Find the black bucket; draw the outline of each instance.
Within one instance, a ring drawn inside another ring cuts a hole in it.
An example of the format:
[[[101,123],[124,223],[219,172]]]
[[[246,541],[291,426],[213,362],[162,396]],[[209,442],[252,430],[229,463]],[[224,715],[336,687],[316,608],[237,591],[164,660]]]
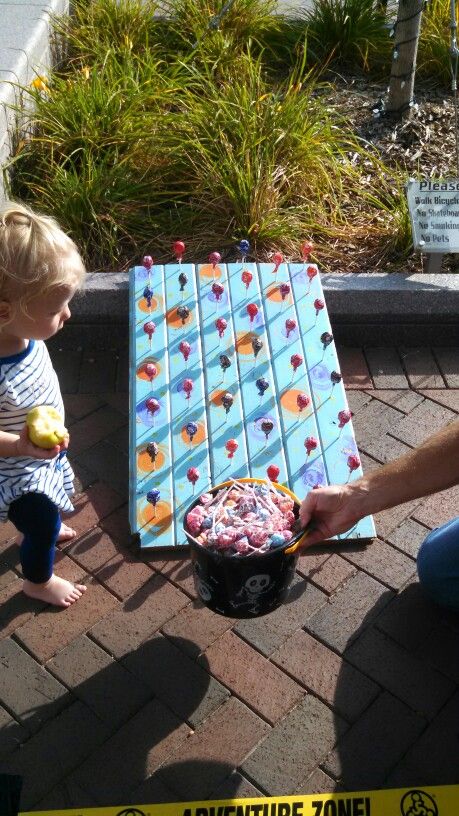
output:
[[[191,558],[196,589],[203,603],[210,609],[219,614],[233,618],[253,618],[268,614],[281,605],[286,597],[295,572],[298,556],[298,548],[305,534],[301,531],[283,546],[264,553],[245,556],[229,556],[210,550],[196,542],[188,532],[186,526],[186,517],[189,511],[199,503],[199,496],[189,507],[185,515],[184,530],[191,548]],[[293,511],[298,519],[300,503],[294,494],[282,485],[274,484],[277,490],[286,494],[294,500]],[[251,478],[242,478],[239,482],[257,483],[264,484],[263,480]],[[231,484],[226,482],[207,491],[212,494]]]

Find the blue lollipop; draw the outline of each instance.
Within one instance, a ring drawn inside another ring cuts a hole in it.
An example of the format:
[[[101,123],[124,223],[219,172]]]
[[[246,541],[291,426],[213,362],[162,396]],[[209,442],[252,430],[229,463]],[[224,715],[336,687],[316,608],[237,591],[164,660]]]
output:
[[[250,249],[250,242],[246,239],[241,239],[237,245],[237,248],[241,254],[243,258],[249,253]]]
[[[260,397],[262,397],[264,393],[269,387],[269,383],[265,378],[261,377],[256,380],[256,384]]]
[[[147,302],[147,305],[149,309],[151,308],[151,304],[153,295],[153,291],[149,285],[147,285],[144,290],[143,295]]]
[[[153,517],[157,516],[156,515],[156,506],[160,498],[160,489],[156,488],[149,491],[146,496],[148,502],[152,504],[154,508]]]
[[[194,422],[190,421],[186,426],[185,430],[189,438],[191,443],[193,440],[194,435],[196,434],[198,430],[198,425]]]

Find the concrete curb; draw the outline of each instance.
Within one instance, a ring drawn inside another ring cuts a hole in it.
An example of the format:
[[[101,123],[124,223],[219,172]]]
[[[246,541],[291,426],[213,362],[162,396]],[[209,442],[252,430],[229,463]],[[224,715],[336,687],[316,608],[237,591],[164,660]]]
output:
[[[409,344],[459,345],[459,275],[412,275],[399,273],[351,274],[344,273],[340,275],[324,274],[322,280],[328,309],[336,340],[347,345],[384,345]],[[85,292],[72,302],[72,316],[63,335],[72,340],[72,344],[102,348],[118,348],[128,342],[128,275],[120,273],[93,273],[88,276]]]

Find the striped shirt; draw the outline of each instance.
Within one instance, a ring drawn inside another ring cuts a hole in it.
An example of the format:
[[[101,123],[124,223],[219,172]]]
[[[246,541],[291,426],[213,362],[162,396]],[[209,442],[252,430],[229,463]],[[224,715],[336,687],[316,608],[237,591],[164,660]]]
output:
[[[21,352],[11,356],[0,358],[0,430],[19,434],[25,423],[27,412],[34,407],[44,405],[52,406],[64,417],[64,408],[58,380],[44,342],[40,340],[30,340],[27,348]],[[64,453],[52,459],[38,459],[26,457],[0,457],[0,521],[6,521],[9,506],[15,499],[27,492],[36,492],[46,494],[62,511],[72,511],[73,507],[68,497],[73,493],[73,472]]]

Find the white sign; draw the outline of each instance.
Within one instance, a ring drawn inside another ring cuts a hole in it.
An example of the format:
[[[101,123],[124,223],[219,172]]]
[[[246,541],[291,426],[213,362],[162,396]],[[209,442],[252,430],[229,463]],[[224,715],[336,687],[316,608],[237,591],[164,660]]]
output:
[[[412,226],[414,248],[426,253],[454,253],[459,252],[459,179],[450,179],[438,180],[430,179],[421,181],[410,179],[407,185],[407,197]]]

